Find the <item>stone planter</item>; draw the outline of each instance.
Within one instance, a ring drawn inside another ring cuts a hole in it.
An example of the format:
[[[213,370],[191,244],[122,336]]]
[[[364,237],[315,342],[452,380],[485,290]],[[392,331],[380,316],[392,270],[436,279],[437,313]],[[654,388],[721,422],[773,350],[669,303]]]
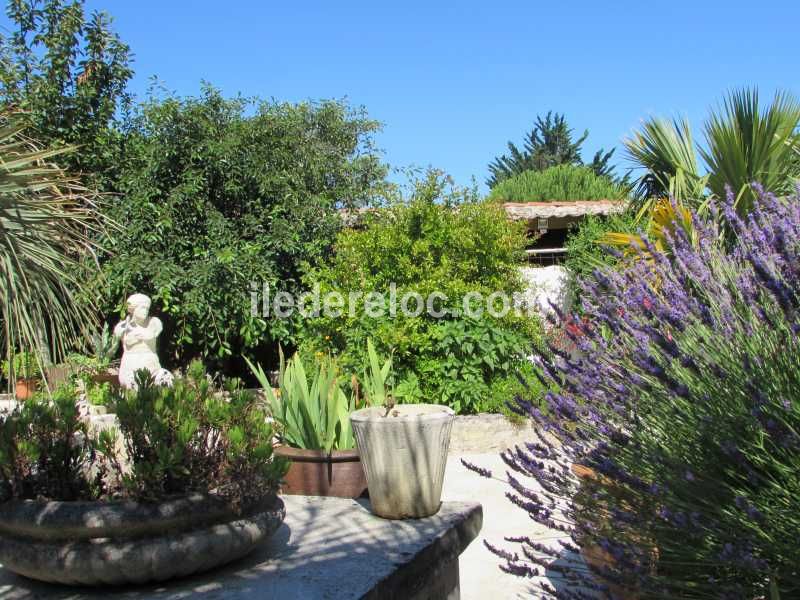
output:
[[[395,519],[427,517],[438,512],[441,502],[441,493],[454,412],[446,406],[423,404],[410,404],[394,406],[387,417],[384,407],[370,407],[353,412],[350,417],[367,480],[372,511],[378,516]]]
[[[365,494],[367,485],[363,467],[357,450],[334,450],[330,454],[323,451],[299,449],[279,445],[275,450],[275,455],[289,459],[290,465],[280,492],[290,495],[329,496],[348,498],[358,498]]]
[[[0,562],[6,569],[30,578],[48,582],[75,585],[104,585],[137,584],[180,577],[207,570],[243,557],[275,532],[285,517],[284,502],[274,496],[240,514],[221,498],[207,495],[194,495],[160,503],[114,502],[62,502],[12,501],[0,504]]]

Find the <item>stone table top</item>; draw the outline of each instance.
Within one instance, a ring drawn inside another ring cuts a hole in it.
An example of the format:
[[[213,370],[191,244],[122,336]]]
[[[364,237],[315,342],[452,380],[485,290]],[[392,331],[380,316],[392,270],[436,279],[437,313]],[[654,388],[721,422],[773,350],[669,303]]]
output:
[[[0,568],[0,600],[60,599],[64,600],[145,598],[163,600],[197,599],[208,600],[255,598],[274,598],[282,600],[339,600],[365,598],[402,598],[396,590],[412,589],[416,581],[437,561],[448,562],[457,558],[477,535],[482,527],[482,505],[471,502],[445,502],[436,516],[417,520],[391,521],[371,515],[367,500],[357,500],[301,496],[283,496],[287,511],[284,523],[266,544],[244,559],[210,572],[171,582],[139,587],[103,588],[72,588],[31,581]]]

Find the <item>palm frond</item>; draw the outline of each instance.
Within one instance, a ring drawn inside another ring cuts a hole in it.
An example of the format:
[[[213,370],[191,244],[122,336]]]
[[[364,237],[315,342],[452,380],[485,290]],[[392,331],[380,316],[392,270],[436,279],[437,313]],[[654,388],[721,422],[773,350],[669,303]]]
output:
[[[708,187],[715,197],[724,198],[729,185],[736,197],[737,210],[744,215],[751,209],[756,196],[751,184],[758,183],[768,191],[780,194],[792,193],[798,173],[798,166],[793,145],[795,132],[800,122],[800,104],[789,93],[778,93],[765,111],[760,110],[758,93],[756,89],[733,91],[727,96],[720,110],[712,112],[705,126],[707,149],[699,149],[709,169]]]
[[[107,225],[98,208],[98,197],[50,161],[55,157],[73,149],[44,150],[25,136],[18,116],[1,117],[0,130],[0,320],[4,329],[5,354],[10,355],[19,350],[41,351],[44,347],[56,358],[62,356],[96,321],[94,306],[76,299],[85,284],[78,274],[80,265],[87,256],[95,257],[98,247],[94,240],[99,238]]]

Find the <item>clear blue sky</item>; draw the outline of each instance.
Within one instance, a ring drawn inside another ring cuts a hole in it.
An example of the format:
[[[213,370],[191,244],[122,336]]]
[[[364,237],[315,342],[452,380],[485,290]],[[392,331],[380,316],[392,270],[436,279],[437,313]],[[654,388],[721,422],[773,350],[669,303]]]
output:
[[[698,130],[708,108],[730,87],[756,84],[765,96],[782,87],[800,96],[800,1],[668,1],[432,2],[333,2],[276,2],[253,0],[88,0],[87,7],[106,9],[115,19],[115,27],[135,53],[133,90],[141,95],[154,75],[179,94],[196,94],[203,78],[231,95],[239,93],[292,101],[346,97],[386,125],[377,140],[391,166],[432,165],[451,173],[458,183],[467,184],[473,176],[483,185],[489,160],[504,151],[507,139],[519,141],[537,114],[552,109],[565,113],[574,129],[591,131],[584,154],[588,159],[599,146],[620,148],[620,141],[648,114],[686,114]]]

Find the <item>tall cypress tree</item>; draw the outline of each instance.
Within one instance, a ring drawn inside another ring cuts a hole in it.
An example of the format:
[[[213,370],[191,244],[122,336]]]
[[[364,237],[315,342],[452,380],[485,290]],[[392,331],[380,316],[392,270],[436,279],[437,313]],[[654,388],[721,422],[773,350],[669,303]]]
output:
[[[588,136],[588,129],[577,140],[573,141],[573,130],[568,126],[564,115],[550,111],[543,117],[537,116],[532,130],[525,135],[522,150],[512,142],[508,142],[508,153],[495,158],[489,166],[490,176],[486,181],[490,188],[507,178],[525,171],[534,170],[540,171],[561,164],[584,165],[581,155],[581,146]],[[608,165],[609,160],[614,153],[613,149],[607,152],[601,149],[594,156],[592,161],[587,165],[599,175],[612,176],[613,167]]]

